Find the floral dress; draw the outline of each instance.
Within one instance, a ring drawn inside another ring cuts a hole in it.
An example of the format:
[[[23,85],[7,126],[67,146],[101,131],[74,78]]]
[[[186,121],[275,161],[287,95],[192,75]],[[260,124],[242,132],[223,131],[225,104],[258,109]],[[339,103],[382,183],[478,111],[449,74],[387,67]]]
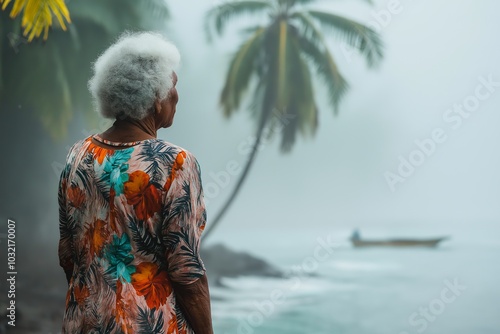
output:
[[[64,270],[69,284],[66,296],[62,333],[166,333],[194,333],[177,305],[171,282],[191,284],[205,274],[205,268],[199,254],[200,240],[206,221],[200,166],[193,154],[182,148],[160,139],[152,139],[129,143],[118,143],[106,141],[96,134],[74,144],[69,151],[65,167],[61,174],[58,193],[60,238],[58,252],[60,265]],[[112,149],[104,148],[94,143],[91,139],[116,147]]]

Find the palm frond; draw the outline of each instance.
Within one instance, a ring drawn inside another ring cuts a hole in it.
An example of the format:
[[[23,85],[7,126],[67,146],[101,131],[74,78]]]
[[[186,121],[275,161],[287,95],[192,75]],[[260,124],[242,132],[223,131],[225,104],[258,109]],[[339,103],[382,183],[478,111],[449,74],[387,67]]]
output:
[[[290,8],[295,6],[298,5],[304,5],[308,4],[319,1],[317,0],[278,0],[278,1],[281,5],[285,5]]]
[[[298,38],[300,35],[292,25],[292,30],[294,37],[292,40],[293,54],[295,55],[292,82],[299,83],[292,86],[293,93],[290,99],[288,117],[283,120],[287,122],[283,125],[281,151],[286,152],[290,151],[295,141],[296,134],[299,130],[302,135],[314,135],[318,126],[318,109],[316,105],[311,73],[307,62],[300,50],[301,46]]]
[[[28,37],[28,41],[31,42],[36,37],[38,38],[43,31],[44,33],[43,39],[47,41],[49,28],[52,26],[54,15],[62,29],[66,31],[66,26],[65,21],[71,23],[69,12],[63,0],[15,0],[9,16],[13,18],[17,17],[22,12],[22,26],[24,29],[23,35]],[[5,10],[11,1],[12,0],[0,0],[0,4],[2,4],[2,10]]]
[[[299,130],[304,135],[314,136],[319,125],[318,114],[319,112],[315,100],[311,73],[308,65],[302,58],[299,70],[303,85],[297,95],[297,104],[299,107],[299,113],[300,117],[296,117],[299,123]],[[292,122],[296,119],[291,119],[290,122]]]
[[[311,16],[304,12],[294,12],[290,17],[294,23],[300,27],[300,30],[296,30],[299,32],[306,38],[312,42],[317,44],[321,47],[326,46],[324,34],[320,30],[316,23]]]
[[[242,37],[247,40],[254,35],[255,35],[256,32],[262,29],[266,29],[264,28],[266,27],[260,24],[258,25],[252,26],[245,28],[240,29],[240,31],[239,32]]]
[[[158,309],[158,314],[156,315],[157,310],[155,308],[151,309],[144,309],[139,306],[138,325],[138,334],[157,334],[164,333],[164,328],[163,311]]]
[[[190,183],[187,181],[183,181],[182,187],[183,191],[183,195],[176,198],[173,202],[171,210],[169,212],[168,221],[174,218],[180,216],[181,221],[184,221],[191,212],[192,209],[191,204],[191,192]]]
[[[179,306],[179,303],[176,303],[175,306],[175,310],[177,322],[178,327],[179,331],[185,326],[187,322],[185,318],[184,314]]]
[[[90,265],[87,270],[83,271],[82,276],[84,279],[86,285],[91,286],[95,286],[102,280],[105,285],[103,286],[101,285],[103,289],[108,293],[113,293],[113,291],[116,291],[116,286],[117,280],[113,276],[113,274],[109,272],[102,266],[96,264],[94,260]]]
[[[334,109],[334,113],[338,115],[338,105],[341,99],[348,89],[349,87],[348,83],[340,73],[332,55],[325,45],[321,48],[318,44],[313,42],[309,39],[302,35],[299,35],[298,38],[303,54],[308,57],[316,69],[317,74],[321,77],[327,86],[329,93],[330,103]]]
[[[103,334],[110,334],[114,332],[115,331],[115,327],[117,327],[116,321],[115,317],[111,317],[106,324],[103,330]]]
[[[105,313],[99,311],[99,306],[97,305],[86,306],[86,312],[90,314],[88,327],[87,327],[89,333],[97,332],[95,333],[110,334],[117,331],[115,329],[116,325],[116,318],[113,316],[105,320]],[[113,296],[108,297],[113,299]],[[109,291],[113,291],[110,288]]]
[[[85,326],[86,330],[95,330],[96,328],[100,328],[100,322],[102,318],[102,312],[100,312],[99,307],[97,304],[93,303],[85,303],[84,305],[85,321]]]
[[[68,234],[64,235],[62,237],[69,236],[72,238],[72,236],[79,235],[78,233],[80,232],[83,227],[79,224],[77,219],[72,215],[67,215],[66,218],[66,224],[65,226]]]
[[[198,269],[204,266],[200,257],[199,256],[199,245],[200,239],[196,237],[195,231],[190,233],[188,229],[193,227],[181,227],[180,231],[173,231],[169,233],[169,238],[176,238],[178,241],[175,247],[180,247],[176,252],[177,257],[181,260],[169,264],[169,271],[174,272],[178,271],[182,268],[194,268]],[[202,275],[197,269],[196,272],[191,271],[183,272],[179,273],[181,279],[189,279],[201,277]]]
[[[147,173],[151,175],[151,182],[158,183],[165,175],[164,166],[172,166],[172,163],[175,158],[176,152],[175,148],[161,141],[155,141],[146,143],[144,148],[139,155],[139,159],[142,161],[148,162],[150,163],[146,170]],[[170,170],[167,172],[170,173]]]
[[[195,159],[195,163],[197,179],[196,181],[199,186],[199,189],[198,194],[196,199],[196,203],[200,205],[201,203],[202,198],[203,194],[203,187],[201,175],[201,168],[199,163],[197,159]]]
[[[378,33],[372,29],[362,24],[347,18],[334,14],[311,10],[306,13],[318,21],[321,26],[325,28],[330,29],[337,33],[339,37],[351,46],[359,50],[365,57],[369,66],[373,67],[378,65],[383,56],[383,43]]]
[[[224,88],[221,95],[220,102],[223,108],[224,115],[228,118],[231,114],[231,112],[239,108],[242,95],[245,93],[255,69],[255,65],[258,60],[258,55],[262,48],[262,43],[265,30],[264,28],[259,28],[239,49],[233,58],[227,75]]]
[[[166,224],[171,224],[172,222],[167,221],[163,223],[166,225],[163,227],[164,231],[162,233],[162,245],[164,246],[165,252],[169,252],[174,250],[179,244],[181,240],[179,235],[175,233],[168,232],[167,227],[169,226]]]
[[[257,67],[258,82],[256,86],[255,96],[253,106],[250,110],[254,113],[251,115],[255,118],[257,136],[263,131],[269,123],[272,113],[276,111],[277,107],[278,86],[279,56],[279,20],[268,27],[264,36],[263,44],[265,49],[263,57],[260,61],[262,66]]]
[[[69,320],[77,320],[79,315],[81,316],[81,312],[80,309],[81,307],[76,300],[74,293],[72,288],[72,290],[70,290],[70,296],[67,307],[65,317]]]
[[[163,258],[163,248],[160,240],[151,233],[144,222],[137,220],[133,216],[128,216],[129,226],[132,233],[132,238],[137,248],[137,251],[145,255],[153,255],[154,262]]]
[[[166,1],[160,0],[137,1],[131,0],[105,0],[66,1],[66,5],[71,17],[71,25],[65,19],[64,10],[53,11],[53,6],[43,13],[52,15],[52,29],[49,28],[49,39],[44,43],[28,43],[28,38],[22,36],[25,29],[22,25],[23,15],[29,12],[27,4],[37,3],[43,6],[47,4],[64,4],[63,0],[0,0],[0,6],[5,8],[5,14],[10,13],[18,2],[17,17],[14,21],[6,15],[0,15],[0,31],[5,38],[0,45],[0,99],[2,103],[2,112],[16,113],[21,106],[24,112],[32,111],[54,140],[62,140],[67,134],[67,126],[75,112],[81,112],[86,122],[85,131],[100,128],[98,113],[94,112],[92,102],[86,86],[88,81],[83,79],[92,76],[91,63],[124,29],[135,31],[148,30],[165,31],[168,8]],[[69,32],[62,29],[56,14],[60,15]],[[25,73],[30,75],[19,75]]]
[[[140,1],[136,2],[139,3],[146,8],[148,12],[152,13],[153,16],[157,18],[164,19],[169,19],[170,17],[170,11],[165,0],[150,0],[146,1]]]
[[[92,180],[87,181],[86,187],[90,188],[91,186],[96,188],[91,190],[94,191],[101,195],[99,197],[100,205],[105,207],[109,207],[110,199],[110,191],[111,191],[109,175],[103,173],[95,179],[95,182]],[[87,171],[82,173],[85,178],[89,178],[86,174],[93,175],[88,173],[89,170],[92,171],[94,163],[92,155],[88,154],[84,159]]]
[[[207,34],[207,38],[210,42],[212,38],[211,32],[213,27],[218,35],[222,35],[228,21],[238,16],[246,14],[251,14],[261,12],[273,8],[269,1],[259,0],[238,0],[236,1],[227,1],[209,10],[205,18],[205,30]]]

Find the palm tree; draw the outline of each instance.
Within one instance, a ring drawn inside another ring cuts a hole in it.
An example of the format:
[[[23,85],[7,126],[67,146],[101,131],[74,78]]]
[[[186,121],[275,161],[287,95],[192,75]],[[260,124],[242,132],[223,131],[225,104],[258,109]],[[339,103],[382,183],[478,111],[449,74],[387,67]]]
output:
[[[256,123],[256,138],[244,169],[231,195],[205,232],[205,239],[218,224],[238,193],[253,163],[264,134],[271,136],[280,127],[281,139],[281,152],[290,152],[295,142],[297,134],[314,136],[318,126],[318,110],[314,93],[312,69],[326,86],[329,93],[329,104],[337,116],[339,103],[348,89],[348,84],[340,72],[332,54],[328,48],[323,31],[332,33],[342,41],[359,51],[365,58],[369,67],[375,67],[383,57],[383,46],[380,36],[371,28],[345,17],[308,8],[314,0],[238,0],[220,4],[209,11],[206,18],[206,29],[210,40],[214,29],[219,36],[223,34],[229,21],[246,14],[266,13],[268,18],[266,24],[248,28],[243,31],[248,36],[232,58],[220,98],[220,103],[225,117],[228,118],[239,110],[244,96],[251,88],[253,100],[249,109],[254,115]]]
[[[166,23],[169,13],[166,2],[162,0],[139,1],[133,0],[86,0],[68,2],[68,9],[71,16],[71,23],[65,32],[59,24],[54,26],[47,41],[35,40],[31,42],[22,34],[25,19],[19,16],[14,19],[7,17],[6,13],[0,12],[0,97],[1,112],[14,117],[15,113],[31,111],[55,139],[63,139],[67,133],[67,126],[75,111],[79,111],[90,123],[98,121],[97,113],[92,112],[91,98],[86,86],[88,79],[91,75],[91,62],[125,29],[134,30],[165,29]],[[44,0],[35,3],[41,6],[48,2],[62,2],[62,0]],[[16,0],[13,10],[18,2],[32,2],[32,0]],[[31,12],[36,12],[32,5]]]
[[[67,29],[64,21],[70,22],[69,12],[63,0],[15,0],[9,16],[13,18],[17,17],[23,11],[22,26],[24,29],[23,36],[29,35],[28,40],[30,43],[35,37],[39,37],[43,30],[44,34],[44,40],[47,40],[49,28],[52,26],[52,20],[54,15],[63,31]],[[10,0],[0,0],[0,4],[2,5],[2,10],[5,10],[12,1]]]

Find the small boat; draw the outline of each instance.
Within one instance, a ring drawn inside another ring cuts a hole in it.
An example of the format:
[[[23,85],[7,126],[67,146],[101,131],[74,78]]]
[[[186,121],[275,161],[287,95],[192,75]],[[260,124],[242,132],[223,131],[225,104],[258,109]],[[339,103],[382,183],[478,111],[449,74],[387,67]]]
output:
[[[444,237],[428,239],[398,239],[376,240],[365,240],[361,239],[358,231],[355,231],[350,239],[354,247],[435,247],[441,242],[449,238],[450,237]]]

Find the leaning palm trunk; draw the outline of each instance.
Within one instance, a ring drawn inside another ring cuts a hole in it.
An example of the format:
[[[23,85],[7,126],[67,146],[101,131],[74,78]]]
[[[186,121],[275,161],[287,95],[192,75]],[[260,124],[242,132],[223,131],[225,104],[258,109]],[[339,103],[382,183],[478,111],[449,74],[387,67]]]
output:
[[[211,9],[207,15],[206,24],[209,38],[212,26],[217,34],[222,35],[229,21],[241,15],[267,14],[268,19],[265,24],[243,30],[248,36],[232,58],[221,97],[224,116],[229,117],[240,109],[242,99],[249,94],[248,88],[252,88],[250,94],[264,97],[262,104],[256,112],[257,130],[257,137],[247,163],[231,195],[208,227],[204,234],[205,239],[219,223],[228,208],[235,199],[254,161],[265,129],[269,124],[272,129],[276,124],[269,118],[270,110],[281,110],[281,115],[291,120],[282,127],[280,148],[283,153],[290,152],[299,134],[305,136],[314,135],[318,126],[318,113],[311,70],[315,70],[318,78],[322,80],[328,90],[329,100],[335,116],[338,111],[338,104],[348,89],[348,84],[338,69],[335,59],[328,47],[323,31],[331,32],[347,45],[359,51],[366,59],[370,67],[376,66],[382,58],[383,44],[378,33],[369,27],[345,17],[308,8],[315,0],[236,0],[225,2]],[[252,85],[252,79],[257,76],[259,80],[257,85]]]
[[[261,142],[263,136],[266,123],[269,113],[263,113],[257,130],[256,138],[249,156],[243,171],[240,176],[232,192],[227,200],[210,224],[203,234],[204,239],[208,237],[213,230],[220,222],[222,218],[236,198],[255,160],[257,152]]]

